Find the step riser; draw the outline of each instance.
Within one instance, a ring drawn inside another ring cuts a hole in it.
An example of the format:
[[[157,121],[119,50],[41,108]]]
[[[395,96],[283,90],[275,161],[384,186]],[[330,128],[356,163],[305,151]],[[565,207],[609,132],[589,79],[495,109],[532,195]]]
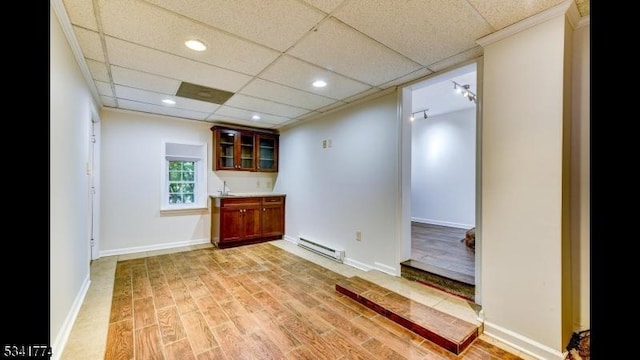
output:
[[[460,297],[466,300],[474,302],[475,296],[475,286],[469,285],[439,276],[422,270],[407,266],[401,264],[401,277],[427,285]]]
[[[478,336],[479,332],[477,327],[466,335],[466,337],[458,341],[454,341],[439,334],[435,331],[427,328],[419,324],[414,321],[396,313],[388,309],[372,300],[360,294],[355,290],[350,289],[339,283],[335,285],[336,291],[348,297],[409,330],[434,343],[452,353],[458,355],[468,347]]]

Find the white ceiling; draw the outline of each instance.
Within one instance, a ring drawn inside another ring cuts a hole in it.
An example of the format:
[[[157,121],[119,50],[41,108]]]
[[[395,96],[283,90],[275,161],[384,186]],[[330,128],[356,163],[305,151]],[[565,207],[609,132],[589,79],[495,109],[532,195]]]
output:
[[[103,106],[211,122],[225,122],[269,128],[278,128],[344,105],[394,86],[400,85],[480,56],[483,50],[475,43],[477,39],[563,2],[556,0],[272,0],[50,0],[65,28],[69,29],[69,42],[82,54],[79,60],[86,65],[98,102]],[[182,81],[235,93],[224,105],[174,96]],[[183,42],[194,37],[209,45],[205,52],[195,52],[185,47]],[[589,14],[589,0],[575,0],[582,17]],[[310,83],[321,78],[329,84],[323,88],[314,88]],[[177,103],[169,107],[161,102],[168,97]],[[262,117],[258,122],[250,119],[255,113]],[[465,84],[476,80],[470,80],[460,79]]]
[[[434,116],[462,110],[466,109],[475,108],[476,103],[454,91],[454,81],[461,85],[469,85],[469,90],[474,94],[478,95],[477,82],[477,67],[475,63],[469,64],[427,79],[409,86],[412,90],[412,112],[417,113],[416,118],[423,116],[423,110],[428,109],[426,112],[428,116]]]

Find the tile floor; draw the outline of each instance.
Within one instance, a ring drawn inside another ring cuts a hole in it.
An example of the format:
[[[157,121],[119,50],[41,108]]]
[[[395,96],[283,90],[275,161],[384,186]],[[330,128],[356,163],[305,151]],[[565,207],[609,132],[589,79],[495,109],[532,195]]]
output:
[[[119,260],[123,260],[197,249],[211,247],[211,243],[193,246],[123,255],[106,257],[93,261],[91,268],[91,283],[86,296],[60,359],[65,360],[83,360],[104,359],[113,290],[114,277],[116,264]],[[300,248],[294,244],[284,240],[271,241],[271,243],[294,254],[345,276],[359,276],[398,293],[406,297],[467,321],[478,324],[477,313],[480,309],[477,305],[468,302],[456,297],[409,280],[389,275],[375,270],[363,271],[347,265],[341,264]],[[534,360],[531,356],[485,336],[481,335],[481,339],[500,347],[527,360]]]

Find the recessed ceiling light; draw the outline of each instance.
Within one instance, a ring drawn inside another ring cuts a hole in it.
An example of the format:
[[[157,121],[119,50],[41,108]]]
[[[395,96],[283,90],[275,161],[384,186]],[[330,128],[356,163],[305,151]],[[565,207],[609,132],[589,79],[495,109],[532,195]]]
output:
[[[320,87],[324,87],[328,84],[324,81],[322,80],[318,80],[312,83],[314,84],[311,84],[315,87],[322,88]]]
[[[207,49],[206,45],[202,42],[198,40],[193,39],[185,42],[185,46],[186,46],[190,49],[194,50],[195,51],[203,51]]]
[[[261,119],[262,118],[258,115],[254,115],[253,114],[252,119],[256,121]]]
[[[169,105],[174,105],[177,103],[174,100],[170,99],[163,99],[162,102]]]

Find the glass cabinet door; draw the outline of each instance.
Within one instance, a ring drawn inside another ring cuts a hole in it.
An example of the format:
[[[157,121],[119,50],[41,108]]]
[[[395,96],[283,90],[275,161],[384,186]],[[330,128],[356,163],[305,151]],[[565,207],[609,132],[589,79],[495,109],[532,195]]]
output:
[[[246,170],[251,169],[255,169],[254,152],[254,134],[240,134],[240,161],[239,165],[240,169]]]
[[[276,171],[277,162],[276,155],[276,141],[274,137],[258,136],[258,171]]]
[[[235,168],[235,141],[236,133],[233,131],[220,131],[220,144],[219,167],[222,168],[231,169]]]

